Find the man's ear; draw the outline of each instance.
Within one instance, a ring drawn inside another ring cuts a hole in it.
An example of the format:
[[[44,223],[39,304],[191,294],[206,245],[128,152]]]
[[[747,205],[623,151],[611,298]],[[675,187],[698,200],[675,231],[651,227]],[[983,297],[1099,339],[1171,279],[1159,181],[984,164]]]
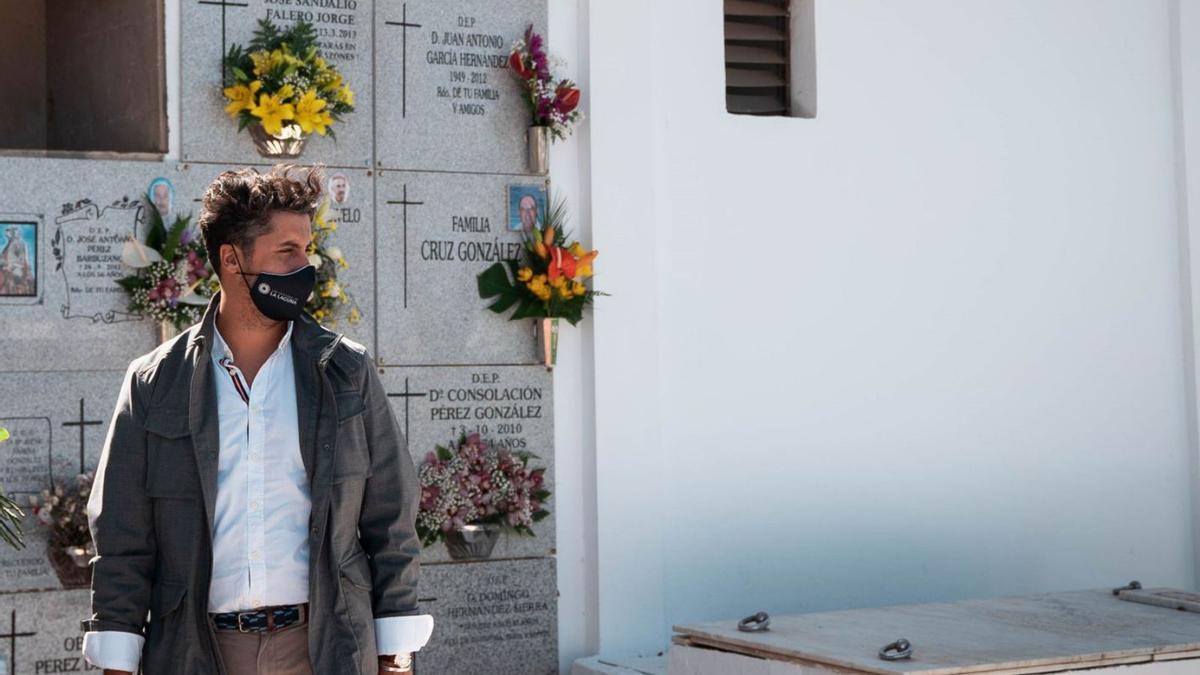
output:
[[[229,243],[220,244],[219,252],[220,256],[220,262],[224,275],[230,278],[237,276],[240,269],[238,261],[241,259],[241,252],[237,251],[234,245]]]

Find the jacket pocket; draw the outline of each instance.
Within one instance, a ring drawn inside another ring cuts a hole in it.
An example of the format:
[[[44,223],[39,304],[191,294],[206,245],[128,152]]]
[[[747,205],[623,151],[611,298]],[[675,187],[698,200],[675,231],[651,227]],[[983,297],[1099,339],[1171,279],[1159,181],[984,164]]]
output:
[[[158,407],[149,410],[142,424],[147,433],[147,447],[146,488],[147,496],[157,498],[175,498],[200,499],[200,484],[198,472],[196,468],[191,433],[188,423],[188,413],[186,409]]]
[[[348,480],[362,480],[370,477],[370,459],[364,423],[365,419],[365,404],[359,392],[355,391],[335,393],[335,403],[338,419],[336,452],[334,462],[333,482]]]
[[[183,581],[157,581],[152,588],[151,597],[151,621],[160,621],[176,610],[187,590],[187,583]]]
[[[195,640],[195,623],[187,620],[186,613],[179,611],[188,585],[185,581],[156,581],[151,590],[150,617],[144,645],[141,672],[150,675],[184,672],[180,667],[180,659],[184,653],[191,651],[188,643]]]

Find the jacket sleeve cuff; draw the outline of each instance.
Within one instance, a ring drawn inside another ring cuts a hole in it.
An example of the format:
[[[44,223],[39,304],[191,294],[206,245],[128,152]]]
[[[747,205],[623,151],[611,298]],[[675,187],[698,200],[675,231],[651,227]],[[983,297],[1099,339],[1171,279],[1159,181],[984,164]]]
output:
[[[432,615],[428,614],[410,616],[394,616],[374,619],[376,635],[377,650],[380,655],[402,654],[417,651],[426,644],[432,633],[434,622]]]
[[[145,638],[141,635],[122,631],[89,631],[84,634],[82,650],[86,660],[93,665],[103,669],[113,669],[137,673]]]

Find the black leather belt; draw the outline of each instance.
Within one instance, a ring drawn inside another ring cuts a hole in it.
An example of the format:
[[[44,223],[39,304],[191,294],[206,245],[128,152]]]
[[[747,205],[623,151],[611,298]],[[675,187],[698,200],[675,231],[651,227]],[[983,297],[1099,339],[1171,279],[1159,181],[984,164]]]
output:
[[[282,605],[244,611],[219,613],[210,613],[215,628],[225,630],[236,630],[243,633],[254,632],[266,632],[278,630],[304,620],[307,613],[307,603],[291,605]]]

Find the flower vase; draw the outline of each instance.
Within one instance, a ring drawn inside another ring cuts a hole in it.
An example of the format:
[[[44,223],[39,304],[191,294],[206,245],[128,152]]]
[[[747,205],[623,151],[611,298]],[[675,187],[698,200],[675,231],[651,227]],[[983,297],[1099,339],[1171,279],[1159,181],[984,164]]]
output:
[[[534,320],[535,324],[535,335],[537,340],[539,361],[546,366],[546,370],[552,370],[556,363],[559,323],[559,317],[542,317]]]
[[[168,319],[163,319],[158,321],[158,341],[160,345],[172,339],[181,333],[180,329],[176,326],[174,322]]]
[[[451,558],[457,560],[480,560],[489,558],[500,533],[500,525],[495,523],[483,523],[466,525],[453,529],[445,533],[445,542]]]
[[[63,588],[69,589],[86,588],[90,587],[92,575],[92,568],[86,564],[86,558],[83,567],[79,563],[80,557],[51,544],[48,548],[47,556]]]
[[[291,124],[284,125],[278,134],[272,134],[266,131],[260,122],[255,122],[247,127],[252,138],[258,154],[263,157],[273,159],[294,159],[300,157],[303,151],[305,143],[308,137],[301,129],[299,125]]]
[[[530,126],[527,130],[527,140],[528,168],[531,173],[538,175],[547,175],[549,166],[550,129],[546,126]]]

